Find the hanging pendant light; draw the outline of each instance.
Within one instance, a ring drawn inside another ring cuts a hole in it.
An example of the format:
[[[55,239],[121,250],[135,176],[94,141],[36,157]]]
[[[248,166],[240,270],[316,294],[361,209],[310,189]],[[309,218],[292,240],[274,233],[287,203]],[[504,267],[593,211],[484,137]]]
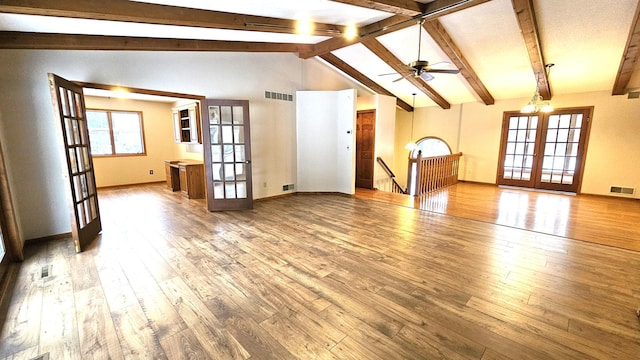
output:
[[[552,112],[554,109],[549,100],[544,100],[540,94],[538,88],[539,78],[536,74],[536,89],[532,98],[520,111],[522,113]],[[550,68],[555,64],[546,64],[545,67],[548,76],[550,72]]]
[[[414,125],[415,105],[415,99],[416,93],[413,93],[413,102],[412,106],[413,108],[412,112],[411,127],[411,134],[410,141],[405,145],[405,149],[411,151],[413,151],[416,147],[417,149],[417,145],[413,140],[413,131]]]

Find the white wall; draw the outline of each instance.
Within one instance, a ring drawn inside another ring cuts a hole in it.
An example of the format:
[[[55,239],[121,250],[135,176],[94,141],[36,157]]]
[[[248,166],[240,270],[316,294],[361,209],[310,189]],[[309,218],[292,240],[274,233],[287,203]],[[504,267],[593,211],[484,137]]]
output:
[[[295,103],[265,99],[264,90],[294,94],[299,90],[319,89],[336,90],[355,88],[364,95],[368,92],[315,60],[302,60],[293,54],[176,52],[14,50],[1,50],[0,55],[0,117],[2,121],[0,139],[4,147],[13,199],[18,215],[18,223],[25,239],[54,235],[70,231],[61,165],[47,78],[48,71],[73,80],[191,94],[221,99],[244,99],[250,102],[253,178],[253,194],[257,198],[282,194],[282,184],[292,183],[296,176],[295,147]],[[190,149],[195,154],[202,150]]]
[[[581,192],[586,194],[609,195],[610,186],[621,186],[637,188],[634,198],[640,198],[640,167],[635,164],[640,164],[640,116],[640,100],[628,99],[624,96],[611,96],[609,92],[592,92],[579,94],[559,95],[553,96],[552,103],[556,108],[595,106],[586,158]],[[462,105],[453,105],[448,111],[433,107],[416,109],[414,132],[414,139],[430,136],[440,137],[451,146],[453,152],[463,152],[459,179],[494,184],[496,180],[503,112],[508,111],[516,111],[530,99],[497,100],[495,105],[487,106],[480,103],[469,103]],[[403,149],[403,144],[407,142],[410,136],[411,115],[399,109],[397,113],[395,171],[402,180],[401,184],[406,184],[406,174],[408,151]]]
[[[344,90],[342,91],[302,91],[297,93],[297,126],[296,130],[297,146],[297,190],[301,192],[340,192],[352,195],[355,191],[355,133],[356,110],[355,90]]]

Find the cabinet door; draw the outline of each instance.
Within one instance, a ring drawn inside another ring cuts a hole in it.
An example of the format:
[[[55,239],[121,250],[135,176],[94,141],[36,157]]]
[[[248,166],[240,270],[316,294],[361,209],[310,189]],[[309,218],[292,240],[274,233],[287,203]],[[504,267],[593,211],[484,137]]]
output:
[[[191,136],[190,137],[191,143],[200,143],[199,136],[198,128],[199,118],[197,108],[197,104],[195,103],[189,107],[189,115],[190,121],[189,119],[190,132]]]
[[[173,113],[172,113],[174,125],[174,141],[177,143],[181,143],[181,130],[180,125],[179,110],[175,109],[173,109]]]

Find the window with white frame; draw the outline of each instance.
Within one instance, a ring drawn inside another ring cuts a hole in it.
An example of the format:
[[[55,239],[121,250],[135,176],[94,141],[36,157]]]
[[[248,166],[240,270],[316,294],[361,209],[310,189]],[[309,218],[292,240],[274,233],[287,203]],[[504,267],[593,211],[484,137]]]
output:
[[[87,121],[91,146],[91,152],[93,156],[146,155],[143,129],[142,112],[134,111],[101,110],[95,109],[87,109]]]

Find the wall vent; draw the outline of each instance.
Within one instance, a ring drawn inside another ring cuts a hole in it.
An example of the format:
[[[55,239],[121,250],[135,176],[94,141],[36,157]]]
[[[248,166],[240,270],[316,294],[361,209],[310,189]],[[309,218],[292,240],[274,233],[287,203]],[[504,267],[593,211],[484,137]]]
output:
[[[269,91],[265,91],[265,98],[269,99],[287,101],[293,101],[293,95],[284,93],[275,92]]]
[[[635,188],[625,187],[611,186],[610,189],[610,193],[615,193],[620,194],[631,195],[635,194]]]
[[[41,279],[45,278],[50,276],[51,272],[51,265],[46,265],[41,268]]]
[[[294,184],[287,184],[282,186],[282,190],[285,191],[294,190]]]
[[[628,92],[628,99],[636,99],[640,98],[640,91],[632,91]]]

